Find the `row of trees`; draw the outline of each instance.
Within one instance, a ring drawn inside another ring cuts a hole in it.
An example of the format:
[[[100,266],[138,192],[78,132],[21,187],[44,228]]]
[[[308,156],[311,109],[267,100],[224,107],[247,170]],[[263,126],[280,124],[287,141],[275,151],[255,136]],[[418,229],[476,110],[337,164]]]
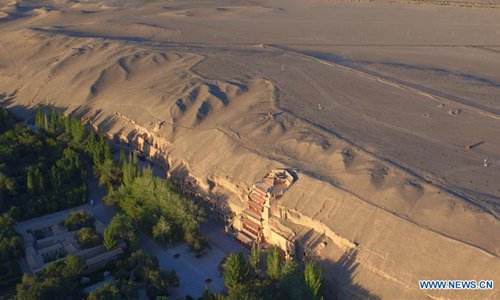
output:
[[[317,300],[324,299],[320,293],[323,277],[322,270],[312,262],[306,262],[303,270],[298,263],[290,260],[284,260],[278,248],[269,249],[264,254],[257,245],[253,245],[248,259],[246,259],[242,253],[234,253],[229,255],[222,264],[223,272],[223,276],[227,289],[227,296],[210,293],[207,289],[203,296],[203,300],[222,299],[296,299],[306,299]]]

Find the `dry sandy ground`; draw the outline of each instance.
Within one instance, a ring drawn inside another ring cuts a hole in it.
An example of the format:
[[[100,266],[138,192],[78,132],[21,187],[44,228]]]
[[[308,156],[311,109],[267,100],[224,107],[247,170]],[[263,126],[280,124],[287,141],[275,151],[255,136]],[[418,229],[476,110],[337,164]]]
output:
[[[500,183],[500,22],[498,9],[322,1],[164,1],[160,2],[98,1],[1,1],[0,6],[0,101],[22,115],[42,102],[68,111],[84,112],[102,130],[117,135],[130,135],[146,129],[164,148],[171,167],[185,166],[202,187],[227,194],[230,206],[238,209],[250,184],[273,168],[285,166],[300,169],[299,179],[282,201],[290,212],[290,220],[299,225],[294,234],[306,243],[318,238],[330,241],[320,252],[330,284],[337,286],[341,297],[424,298],[499,298],[499,291],[419,291],[418,279],[493,279],[500,283],[499,241]],[[314,228],[314,235],[299,228]]]

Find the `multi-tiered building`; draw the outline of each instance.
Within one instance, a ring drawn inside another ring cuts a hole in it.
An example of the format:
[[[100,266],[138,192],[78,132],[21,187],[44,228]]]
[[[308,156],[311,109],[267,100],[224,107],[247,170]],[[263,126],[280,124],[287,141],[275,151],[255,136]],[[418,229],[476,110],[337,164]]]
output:
[[[254,184],[248,196],[247,205],[243,212],[235,217],[230,225],[235,231],[235,237],[241,242],[249,246],[255,242],[275,245],[280,247],[288,254],[293,255],[294,245],[295,241],[289,237],[285,236],[279,231],[274,229],[274,222],[272,222],[273,216],[283,220],[283,212],[279,204],[279,200],[293,183],[296,179],[295,174],[291,171],[283,169],[277,169],[271,171],[259,181]]]

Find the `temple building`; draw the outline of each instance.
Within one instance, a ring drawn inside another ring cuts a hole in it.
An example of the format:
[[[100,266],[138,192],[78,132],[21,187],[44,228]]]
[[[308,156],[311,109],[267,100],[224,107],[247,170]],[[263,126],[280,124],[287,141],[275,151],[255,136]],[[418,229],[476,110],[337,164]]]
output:
[[[243,244],[250,246],[255,242],[265,244],[277,246],[284,250],[287,256],[291,257],[295,257],[295,240],[289,234],[283,234],[279,227],[280,220],[286,220],[286,216],[279,204],[279,200],[296,180],[296,174],[292,171],[284,169],[277,169],[271,171],[259,181],[253,185],[247,199],[246,208],[229,223],[228,230],[234,230],[234,236]]]

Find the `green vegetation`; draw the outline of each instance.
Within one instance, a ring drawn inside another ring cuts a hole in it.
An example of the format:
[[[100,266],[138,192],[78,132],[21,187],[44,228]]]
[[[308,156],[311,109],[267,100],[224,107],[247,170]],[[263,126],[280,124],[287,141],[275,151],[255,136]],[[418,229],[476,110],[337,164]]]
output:
[[[110,187],[114,184],[117,184],[119,179],[119,170],[113,162],[111,147],[108,141],[103,137],[98,135],[85,127],[78,119],[66,116],[53,110],[46,112],[40,110],[36,111],[35,124],[38,128],[47,133],[58,137],[58,139],[65,143],[73,149],[85,154],[91,159],[95,176],[99,179],[100,186]]]
[[[171,241],[172,227],[170,223],[164,218],[166,217],[161,216],[156,225],[153,226],[152,231],[153,237],[163,245],[164,245],[167,240]]]
[[[96,231],[92,228],[88,227],[83,227],[85,228],[80,229],[76,236],[77,242],[80,248],[82,249],[86,249],[96,247],[100,245],[101,244],[101,240],[99,236]]]
[[[27,274],[23,275],[22,280],[17,286],[17,293],[16,298],[20,300],[45,299],[77,298],[81,294],[79,282],[80,278],[86,271],[85,261],[81,258],[70,255],[64,261],[54,262],[45,269],[40,277],[33,276]]]
[[[131,219],[127,215],[121,214],[116,214],[112,219],[104,232],[104,245],[107,250],[111,250],[117,247],[119,240],[123,240],[127,242],[128,246],[134,249],[137,245],[137,238],[136,229]]]
[[[18,281],[21,275],[19,268],[14,260],[22,256],[24,243],[20,235],[14,230],[13,226],[15,222],[9,214],[0,215],[0,289],[12,286]]]
[[[125,280],[120,280],[111,284],[107,282],[104,286],[97,288],[94,292],[90,293],[87,299],[90,300],[111,300],[134,299],[138,299],[137,290],[140,285],[133,281]]]
[[[323,277],[321,269],[312,262],[306,262],[303,272],[298,263],[289,260],[285,260],[281,257],[280,252],[277,248],[270,249],[264,255],[257,246],[253,246],[248,261],[244,257],[242,253],[234,253],[229,255],[222,264],[224,281],[228,290],[227,296],[216,294],[206,291],[201,299],[207,300],[224,299],[294,299],[304,299],[317,300],[324,299],[319,290],[322,284]],[[265,259],[265,271],[262,263]]]
[[[63,220],[63,225],[71,231],[77,230],[86,227],[94,228],[94,226],[95,218],[90,215],[86,212],[81,210],[77,211],[74,211],[70,212],[70,214],[67,218]]]
[[[309,263],[305,265],[304,275],[306,287],[306,292],[311,299],[318,300],[324,298],[320,294],[319,290],[322,284],[323,277],[322,270],[318,267],[313,264]]]
[[[0,219],[0,247],[2,260],[10,263],[23,252],[23,241],[12,228],[15,220],[24,220],[84,204],[88,199],[87,174],[93,173],[100,185],[108,189],[105,203],[114,205],[122,212],[114,217],[101,238],[95,231],[94,218],[83,211],[74,212],[61,223],[71,231],[79,230],[76,236],[80,248],[92,248],[102,242],[107,249],[114,249],[123,241],[127,243],[129,250],[138,249],[137,231],[141,230],[164,245],[185,241],[200,256],[207,242],[199,233],[199,223],[204,220],[204,212],[199,206],[188,200],[168,181],[155,176],[151,169],[140,170],[135,154],[128,157],[122,152],[118,163],[113,161],[111,147],[106,139],[89,130],[77,119],[65,116],[60,112],[37,110],[33,127],[18,123],[6,110],[0,108],[0,213],[9,213]],[[115,265],[116,282],[104,286],[90,295],[88,299],[113,299],[136,298],[138,288],[145,288],[149,297],[161,299],[167,297],[166,288],[180,284],[175,273],[161,270],[155,258],[137,250]],[[81,298],[82,285],[78,282],[87,272],[84,259],[69,255],[64,261],[55,261],[38,276],[24,275],[17,287],[17,299]],[[56,253],[46,261],[56,260],[66,253]],[[45,233],[37,230],[34,235],[42,239]]]
[[[229,290],[233,289],[240,285],[244,285],[250,277],[250,270],[249,265],[241,252],[237,254],[235,253],[230,254],[226,259],[223,265],[224,272],[223,275],[226,285]]]
[[[140,250],[132,253],[129,257],[117,262],[115,270],[115,277],[118,281],[112,284],[106,285],[90,294],[88,299],[134,299],[137,292],[137,288],[144,287],[150,299],[156,299],[162,296],[168,296],[167,289],[172,286],[179,286],[179,281],[174,271],[167,272],[159,267],[157,259],[151,255]]]
[[[23,252],[23,241],[20,235],[14,230],[13,226],[15,222],[11,216],[7,214],[0,215],[0,261],[18,258],[22,256]]]
[[[203,210],[192,202],[182,197],[170,182],[161,178],[154,176],[152,170],[148,168],[142,170],[138,167],[137,158],[133,155],[126,160],[122,154],[121,165],[122,183],[116,190],[112,189],[105,199],[106,203],[118,207],[135,224],[142,230],[153,237],[159,242],[163,244],[167,241],[173,243],[185,240],[198,255],[207,244],[205,240],[198,232],[199,223],[204,220]],[[107,240],[105,233],[105,241]]]
[[[22,220],[31,218],[83,204],[87,201],[88,196],[87,179],[87,167],[93,166],[94,172],[102,185],[109,186],[115,183],[118,171],[112,162],[111,149],[109,143],[103,138],[90,131],[77,119],[65,116],[54,111],[46,112],[38,109],[35,119],[36,128],[32,130],[23,124],[16,123],[13,117],[4,109],[0,107],[0,213],[9,211],[14,218]]]
[[[261,248],[260,244],[256,243],[253,243],[250,250],[249,258],[249,262],[251,266],[256,273],[259,273],[259,270],[261,270],[262,261]]]

